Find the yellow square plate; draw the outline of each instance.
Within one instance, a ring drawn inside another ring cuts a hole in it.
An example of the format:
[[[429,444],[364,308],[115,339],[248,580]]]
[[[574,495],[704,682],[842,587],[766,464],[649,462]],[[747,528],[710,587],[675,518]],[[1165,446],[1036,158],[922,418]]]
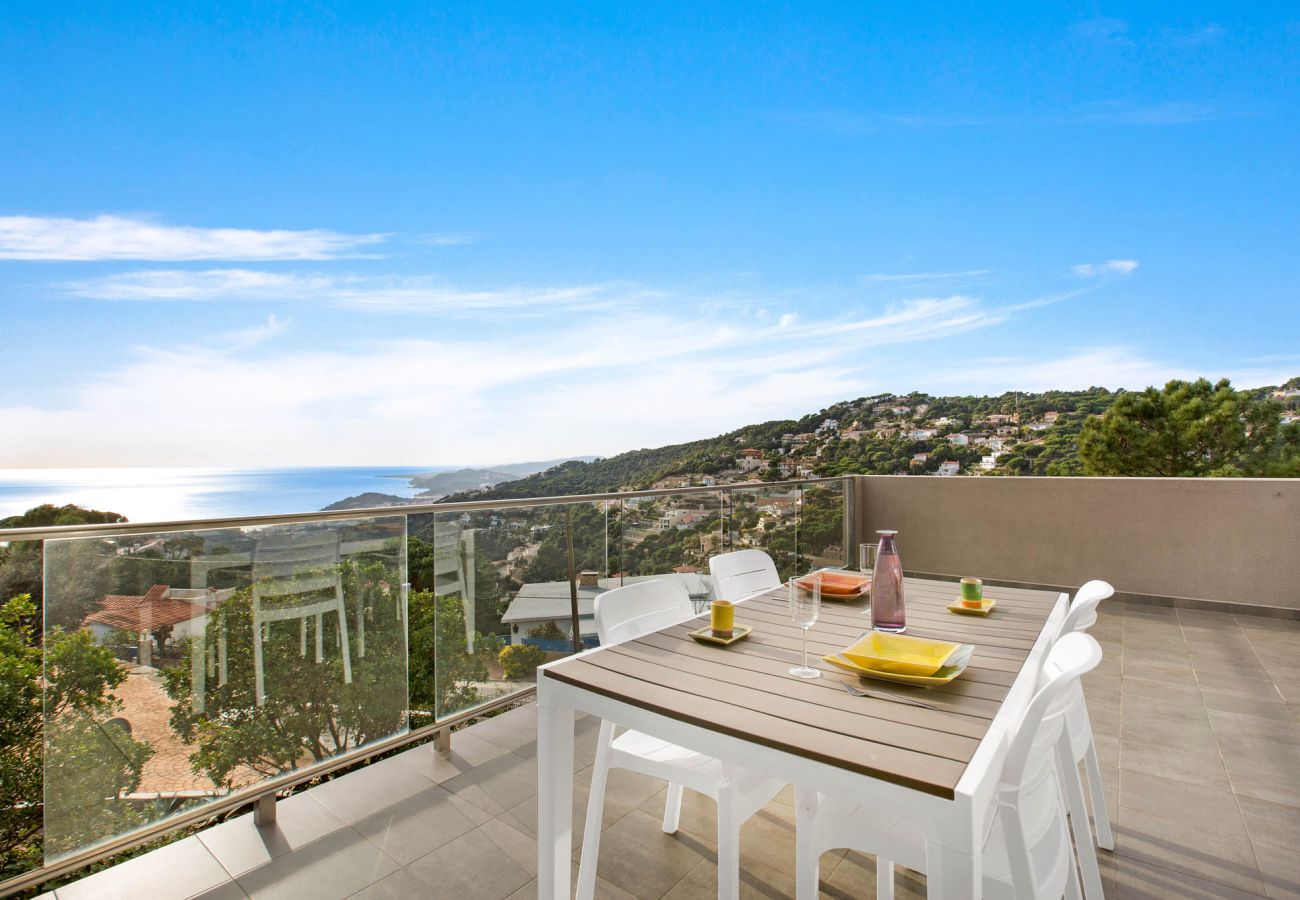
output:
[[[933,686],[946,684],[961,674],[969,663],[970,653],[962,653],[955,657],[953,664],[941,668],[929,676],[906,675],[863,668],[838,654],[824,656],[823,661],[852,674],[891,682],[924,686]]]
[[[868,632],[839,654],[862,668],[895,674],[918,676],[930,676],[947,664],[949,660],[961,645],[951,642],[933,640],[902,634],[887,633],[873,630]]]

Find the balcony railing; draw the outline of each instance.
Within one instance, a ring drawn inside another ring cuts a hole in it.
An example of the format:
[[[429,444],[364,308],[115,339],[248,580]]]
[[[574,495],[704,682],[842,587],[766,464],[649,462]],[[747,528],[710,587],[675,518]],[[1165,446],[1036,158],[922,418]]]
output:
[[[1300,559],[1294,551],[1300,512],[1300,479],[852,478],[177,522],[0,531],[11,558],[44,573],[45,770],[18,813],[30,814],[45,790],[45,863],[0,884],[0,894],[13,893],[149,839],[264,798],[381,753],[429,737],[530,693],[536,660],[592,640],[591,601],[599,590],[641,577],[678,577],[702,604],[711,596],[706,559],[719,551],[754,546],[770,552],[784,575],[849,559],[858,535],[896,528],[909,572],[1072,589],[1092,577],[1107,578],[1127,600],[1300,619]]]
[[[42,864],[0,884],[8,894],[257,799],[263,812],[276,793],[435,733],[531,693],[538,663],[595,642],[591,603],[599,592],[642,577],[678,578],[701,606],[713,596],[706,559],[731,549],[758,547],[770,552],[784,576],[815,566],[846,564],[854,546],[854,479],[841,478],[505,501],[485,501],[161,523],[0,530],[0,541],[41,562],[42,582],[44,801]]]

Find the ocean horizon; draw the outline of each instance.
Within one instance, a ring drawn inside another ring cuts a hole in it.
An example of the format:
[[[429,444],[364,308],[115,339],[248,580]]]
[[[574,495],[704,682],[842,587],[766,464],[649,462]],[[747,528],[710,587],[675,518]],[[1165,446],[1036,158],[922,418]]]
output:
[[[41,504],[74,504],[87,508],[119,513],[132,522],[146,522],[318,511],[332,503],[369,491],[411,498],[420,492],[404,476],[450,471],[461,467],[447,466],[376,466],[368,467],[300,467],[239,469],[185,467],[0,469],[0,518],[17,515]]]

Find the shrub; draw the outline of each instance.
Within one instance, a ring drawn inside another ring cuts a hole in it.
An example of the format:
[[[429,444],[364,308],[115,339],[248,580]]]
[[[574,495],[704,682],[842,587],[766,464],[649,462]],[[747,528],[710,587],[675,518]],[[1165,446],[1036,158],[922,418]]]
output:
[[[544,660],[544,654],[542,650],[532,645],[510,645],[501,650],[498,658],[503,670],[505,677],[513,679],[526,677],[532,675],[536,669]]]

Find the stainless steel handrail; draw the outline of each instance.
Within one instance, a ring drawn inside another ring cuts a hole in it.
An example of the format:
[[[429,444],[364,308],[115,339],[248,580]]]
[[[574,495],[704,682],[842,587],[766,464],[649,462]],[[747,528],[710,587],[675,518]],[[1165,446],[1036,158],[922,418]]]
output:
[[[327,521],[337,521],[380,516],[459,512],[522,507],[542,506],[686,494],[711,493],[833,483],[848,483],[854,476],[835,476],[827,478],[814,478],[768,482],[738,482],[717,485],[545,497],[414,504],[341,510],[200,519],[52,526],[0,529],[0,542],[45,540],[72,537],[131,535],[165,532]]]

